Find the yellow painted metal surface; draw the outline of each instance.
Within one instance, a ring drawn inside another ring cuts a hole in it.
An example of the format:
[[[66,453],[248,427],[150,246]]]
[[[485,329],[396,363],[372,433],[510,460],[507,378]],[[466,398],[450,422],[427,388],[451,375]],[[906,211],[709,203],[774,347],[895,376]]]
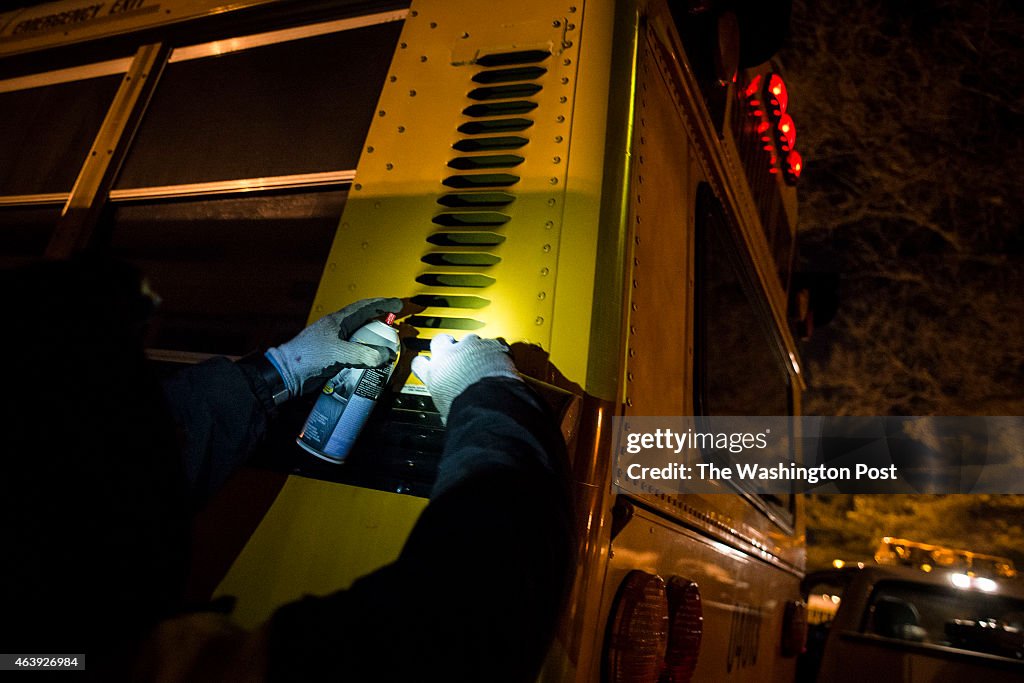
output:
[[[443,332],[462,337],[466,329],[448,327],[445,318],[466,318],[476,334],[535,344],[552,353],[551,361],[573,382],[584,383],[587,359],[587,339],[578,332],[589,330],[599,189],[602,110],[597,105],[581,119],[575,100],[579,47],[584,30],[580,3],[523,2],[491,3],[426,0],[412,4],[357,170],[357,174],[310,317],[316,318],[354,300],[375,295],[475,297],[479,307],[428,307],[423,316],[441,319],[439,327],[419,327],[423,339]],[[522,156],[522,163],[490,169],[461,171],[448,165],[455,159],[472,159],[486,154],[453,150],[454,143],[473,136],[458,132],[460,125],[485,119],[464,114],[464,109],[482,103],[467,94],[482,85],[472,79],[485,68],[473,62],[480,56],[539,49],[551,55],[535,63],[547,71],[530,82],[542,88],[525,99],[537,107],[514,117],[532,121],[527,129],[513,133],[529,140],[524,147],[500,152]],[[454,176],[474,176],[488,173],[508,174],[519,180],[498,189],[515,197],[511,203],[492,210],[507,222],[488,228],[451,228],[451,232],[491,232],[504,240],[485,247],[435,245],[426,240],[446,231],[434,219],[453,212],[437,202],[441,196],[456,191],[443,182]],[[496,263],[481,266],[441,265],[423,262],[442,253],[481,256]],[[471,275],[485,286],[443,286],[434,280]],[[584,155],[584,165],[575,164],[576,154]]]
[[[603,308],[621,308],[619,296],[612,299],[607,296],[606,281],[620,282],[621,266],[614,271],[600,269],[599,251],[613,249],[607,237],[621,233],[621,213],[610,210],[604,194],[611,193],[618,181],[609,162],[621,164],[624,160],[617,150],[608,151],[607,142],[623,138],[622,131],[609,130],[615,123],[612,100],[628,100],[628,92],[613,91],[618,84],[612,75],[614,58],[619,58],[614,41],[617,15],[614,0],[589,0],[577,3],[578,11],[568,17],[583,30],[578,36],[579,49],[576,56],[578,67],[574,97],[566,198],[560,242],[560,260],[552,330],[551,357],[556,366],[569,368],[574,374],[572,378],[593,396],[606,400],[613,400],[617,366],[619,325],[594,325]]]
[[[427,500],[419,498],[292,476],[216,591],[215,596],[233,595],[239,598],[234,616],[244,627],[255,627],[270,617],[277,607],[307,594],[320,595],[348,587],[355,579],[395,560]]]
[[[424,0],[412,4],[359,161],[356,175],[310,315],[311,321],[352,301],[369,296],[414,296],[475,297],[475,307],[428,307],[421,315],[427,318],[460,318],[472,320],[477,334],[539,345],[568,380],[583,384],[586,380],[604,150],[612,3],[604,3],[604,14],[594,20],[594,44],[581,64],[579,47],[591,37],[582,2],[558,4],[542,0],[512,3]],[[250,626],[268,617],[277,606],[306,594],[333,591],[394,559],[426,500],[304,479],[293,475],[216,592],[239,596],[238,619]],[[463,123],[500,117],[473,117],[463,110],[481,102],[466,95],[482,85],[472,79],[485,68],[475,63],[483,55],[542,49],[551,55],[537,63],[547,71],[531,81],[542,88],[527,98],[537,107],[517,116],[533,123],[517,134],[529,139],[525,147],[504,151],[524,158],[511,167],[465,171],[448,165],[453,159],[486,156],[484,152],[458,152],[452,145],[473,136],[457,131]],[[507,206],[486,209],[502,213],[507,221],[495,227],[445,227],[434,219],[453,210],[438,203],[440,196],[458,191],[444,184],[446,177],[507,172],[519,180],[499,190],[515,197]],[[505,239],[490,247],[440,246],[427,239],[442,233],[491,232]],[[419,280],[455,275],[479,277],[488,286],[442,286]],[[429,261],[441,254],[496,261],[489,265],[439,265]],[[460,337],[467,331],[443,326],[419,328],[423,339],[445,332]]]

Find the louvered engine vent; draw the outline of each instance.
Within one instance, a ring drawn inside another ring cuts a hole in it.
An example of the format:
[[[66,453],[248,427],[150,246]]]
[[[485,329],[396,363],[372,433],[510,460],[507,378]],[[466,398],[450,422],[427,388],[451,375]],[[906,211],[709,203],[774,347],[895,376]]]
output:
[[[458,127],[459,138],[452,146],[455,154],[446,164],[453,173],[442,180],[443,185],[451,190],[437,199],[440,210],[431,221],[439,228],[426,239],[431,249],[421,260],[430,267],[416,281],[435,291],[414,297],[413,301],[439,313],[412,316],[410,323],[419,327],[463,331],[479,330],[485,324],[476,318],[444,314],[443,309],[485,309],[490,303],[485,290],[496,281],[486,271],[502,260],[495,248],[505,241],[504,227],[510,219],[508,208],[517,199],[514,190],[521,177],[515,171],[525,160],[522,150],[529,144],[528,132],[534,122],[532,114],[539,104],[533,99],[544,87],[536,82],[548,71],[542,64],[551,54],[539,49],[487,55],[479,57],[462,114],[470,119]],[[426,348],[430,340],[411,340],[413,347]],[[466,288],[481,290],[481,296],[470,295],[457,290]],[[443,293],[449,287],[452,294]]]

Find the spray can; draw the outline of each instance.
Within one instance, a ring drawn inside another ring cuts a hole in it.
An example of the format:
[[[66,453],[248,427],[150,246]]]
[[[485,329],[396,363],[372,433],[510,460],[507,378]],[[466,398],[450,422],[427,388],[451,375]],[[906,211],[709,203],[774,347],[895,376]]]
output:
[[[397,363],[400,344],[397,330],[392,325],[396,314],[388,313],[385,322],[373,321],[359,328],[348,341],[387,348],[394,352],[396,358],[390,365],[382,368],[356,369],[345,369],[326,383],[296,441],[299,446],[321,459],[334,463],[341,463],[346,458],[385,388]]]

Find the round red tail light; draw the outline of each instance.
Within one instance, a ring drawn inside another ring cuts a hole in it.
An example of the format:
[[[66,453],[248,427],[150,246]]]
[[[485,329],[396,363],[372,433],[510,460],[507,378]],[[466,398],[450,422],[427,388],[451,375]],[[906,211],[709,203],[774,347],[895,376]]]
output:
[[[696,583],[680,577],[673,577],[669,582],[667,590],[670,616],[669,627],[669,638],[665,661],[665,666],[660,683],[689,683],[697,666],[703,631],[703,618],[700,591]]]
[[[632,570],[623,580],[611,613],[605,647],[606,682],[611,683],[657,683],[662,669],[668,638],[668,603],[664,581],[661,577],[638,570]]]

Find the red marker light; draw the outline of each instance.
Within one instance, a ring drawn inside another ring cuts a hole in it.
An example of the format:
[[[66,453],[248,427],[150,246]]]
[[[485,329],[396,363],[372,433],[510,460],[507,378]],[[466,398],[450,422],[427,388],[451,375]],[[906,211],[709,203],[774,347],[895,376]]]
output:
[[[778,74],[772,74],[769,80],[768,88],[770,97],[770,103],[774,110],[773,115],[780,116],[786,113],[788,106],[788,92],[784,82]]]
[[[792,150],[786,155],[785,176],[785,181],[790,185],[795,185],[800,176],[802,169],[802,157],[796,150]]]
[[[801,156],[795,149],[787,155],[787,162],[793,174],[797,177],[799,177],[802,167],[802,161]]]
[[[779,136],[779,141],[783,151],[790,151],[795,149],[796,135],[796,127],[791,116],[784,114],[780,119],[777,128]]]
[[[758,92],[761,86],[762,76],[758,73],[751,81],[744,90],[744,95],[749,98],[754,97]]]

